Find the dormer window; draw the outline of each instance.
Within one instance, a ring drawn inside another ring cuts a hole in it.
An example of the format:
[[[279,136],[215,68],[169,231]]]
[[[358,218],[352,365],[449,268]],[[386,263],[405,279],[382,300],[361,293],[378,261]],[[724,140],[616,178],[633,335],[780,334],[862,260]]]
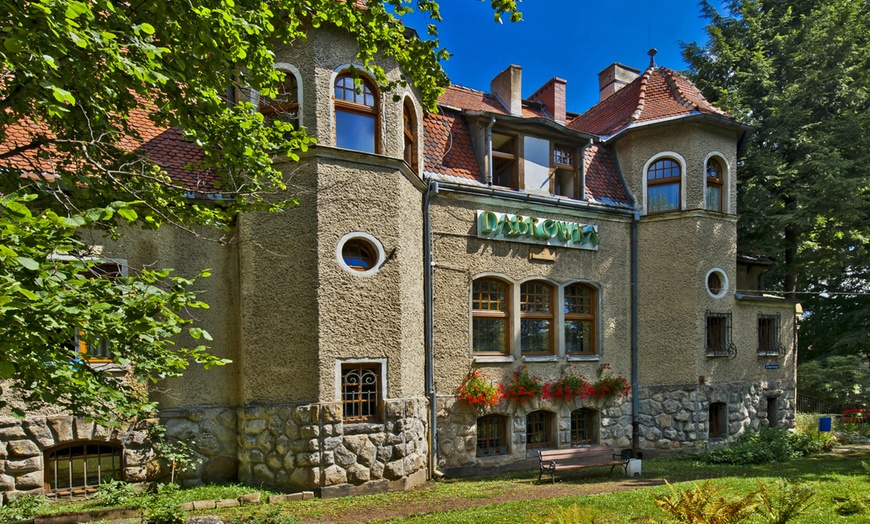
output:
[[[564,196],[572,198],[576,198],[574,150],[564,145],[555,145],[553,149],[553,157],[552,161],[553,175],[553,184],[552,193],[555,195]]]
[[[515,189],[519,188],[517,144],[517,137],[495,133],[492,133],[492,155],[493,159],[492,174],[492,184]]]
[[[297,78],[291,71],[281,71],[285,76],[283,80],[277,85],[277,93],[274,97],[261,95],[259,99],[258,110],[268,118],[273,119],[278,119],[292,124],[295,128],[299,128],[299,94]]]
[[[647,170],[647,212],[651,214],[679,210],[681,206],[680,196],[681,192],[681,166],[675,159],[665,158],[654,162]]]
[[[716,211],[723,212],[723,181],[724,179],[722,165],[716,158],[710,158],[707,163],[706,170],[706,209]]]
[[[375,89],[367,79],[360,77],[361,84],[355,83],[354,78],[350,73],[342,73],[337,76],[334,85],[335,135],[336,147],[372,153],[378,153],[377,140],[377,121],[378,107]]]

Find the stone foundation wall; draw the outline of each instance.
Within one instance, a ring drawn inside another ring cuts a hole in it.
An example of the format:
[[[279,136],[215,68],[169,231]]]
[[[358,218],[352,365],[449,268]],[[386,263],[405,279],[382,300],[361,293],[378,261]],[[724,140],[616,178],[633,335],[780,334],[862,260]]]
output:
[[[768,426],[767,413],[767,398],[777,398],[778,415],[777,426],[793,429],[795,416],[795,390],[793,384],[777,381],[761,383],[744,382],[704,385],[666,386],[640,388],[639,443],[641,449],[694,451],[704,448],[710,443],[709,432],[709,407],[711,403],[724,402],[727,412],[727,436],[719,440],[726,441],[747,430],[756,430]]]
[[[238,476],[237,440],[238,417],[234,408],[199,408],[197,409],[183,409],[163,410],[160,414],[161,423],[166,427],[165,435],[169,441],[183,441],[191,447],[198,462],[196,466],[177,474],[183,486],[191,487],[206,483],[235,482]]]
[[[88,422],[84,419],[58,415],[33,417],[22,420],[11,418],[0,418],[0,492],[4,493],[6,498],[27,494],[43,494],[45,485],[44,460],[45,451],[58,445],[86,441],[93,441],[121,445],[123,449],[123,473],[126,480],[134,483],[147,481],[158,475],[160,468],[153,451],[148,443],[147,427],[157,421],[148,421],[135,426],[108,428]]]
[[[239,411],[238,468],[240,481],[286,489],[305,490],[318,489],[322,496],[346,495],[406,488],[426,479],[427,453],[427,401],[422,398],[386,400],[384,422],[374,423],[344,424],[341,403],[331,403],[273,406],[252,406]]]
[[[558,448],[570,448],[570,434],[571,412],[581,408],[589,408],[598,412],[598,443],[612,446],[616,451],[631,446],[631,406],[630,397],[606,401],[588,399],[582,401],[576,399],[570,402],[536,399],[521,404],[514,401],[501,401],[495,407],[479,408],[457,400],[455,396],[439,396],[438,401],[438,466],[454,474],[481,473],[480,468],[509,469],[510,465],[528,459],[526,447],[526,416],[533,411],[542,410],[552,412]],[[476,457],[477,418],[493,414],[507,416],[506,429],[508,436],[508,452],[503,455]]]

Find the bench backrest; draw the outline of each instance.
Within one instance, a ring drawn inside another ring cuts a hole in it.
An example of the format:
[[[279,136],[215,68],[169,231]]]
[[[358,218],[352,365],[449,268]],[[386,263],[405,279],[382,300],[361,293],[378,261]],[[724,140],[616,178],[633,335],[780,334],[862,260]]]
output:
[[[596,447],[590,447],[550,450],[539,450],[539,457],[541,461],[546,462],[554,461],[557,464],[591,464],[612,462],[620,459],[614,458],[612,448],[601,446]]]

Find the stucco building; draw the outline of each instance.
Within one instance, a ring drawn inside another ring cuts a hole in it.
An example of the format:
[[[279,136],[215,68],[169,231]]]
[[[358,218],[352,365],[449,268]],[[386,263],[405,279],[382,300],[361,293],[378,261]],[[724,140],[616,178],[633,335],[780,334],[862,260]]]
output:
[[[600,73],[601,102],[580,115],[566,111],[566,81],[556,77],[524,98],[521,67],[512,65],[493,79],[489,93],[452,85],[441,98],[437,113],[424,113],[414,89],[386,94],[358,67],[362,85],[355,86],[349,67],[356,61],[353,40],[339,30],[323,28],[303,43],[276,50],[276,65],[288,75],[281,96],[269,100],[241,91],[271,117],[288,118],[306,127],[319,143],[296,162],[279,159],[279,167],[292,175],[289,193],[301,203],[283,212],[239,215],[230,245],[199,241],[173,228],[135,233],[103,248],[105,258],[121,261],[128,270],[154,264],[192,274],[205,267],[213,268],[204,297],[212,306],[198,317],[214,338],[213,352],[234,364],[168,381],[155,393],[169,436],[193,442],[202,464],[185,474],[186,482],[240,481],[331,496],[409,487],[425,481],[436,468],[447,474],[472,474],[529,466],[534,448],[600,444],[641,452],[695,450],[753,428],[793,425],[795,382],[795,303],[764,294],[759,286],[766,262],[737,255],[736,246],[737,150],[748,129],[706,100],[682,74],[653,64],[643,72],[615,63]],[[66,492],[95,483],[81,465],[98,465],[105,474],[139,482],[160,474],[141,430],[127,428],[111,431],[59,414],[34,414],[26,420],[0,419],[0,489],[9,492]],[[547,382],[570,369],[592,381],[605,364],[632,386],[627,397],[512,400],[481,408],[457,399],[456,391],[469,370],[479,370],[501,384],[522,367]],[[384,62],[389,79],[399,79],[398,67]],[[170,130],[145,135],[155,144]],[[150,149],[159,162],[164,146]]]

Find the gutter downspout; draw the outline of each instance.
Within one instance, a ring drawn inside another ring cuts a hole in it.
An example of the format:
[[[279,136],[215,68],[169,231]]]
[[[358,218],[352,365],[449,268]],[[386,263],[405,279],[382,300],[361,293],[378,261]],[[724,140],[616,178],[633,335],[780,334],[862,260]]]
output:
[[[437,415],[436,392],[434,382],[434,323],[433,300],[434,293],[433,284],[433,270],[431,236],[430,197],[431,192],[438,193],[438,184],[430,178],[423,195],[423,238],[424,320],[425,388],[430,404],[428,441],[429,447],[429,454],[428,467],[429,479],[435,479],[437,459]]]
[[[487,152],[488,157],[486,175],[486,182],[487,186],[492,186],[493,157],[492,138],[492,129],[496,121],[495,116],[492,116],[486,130]]]
[[[639,337],[638,288],[638,226],[641,214],[635,210],[631,226],[631,251],[630,255],[631,303],[631,371],[632,403],[632,448],[633,456],[637,456],[639,449],[639,411],[640,407],[639,390],[639,346],[638,341]]]
[[[581,173],[581,179],[580,186],[582,194],[580,195],[580,199],[586,201],[586,169],[585,154],[587,149],[593,145],[594,139],[589,137],[589,141],[581,147],[579,163],[580,163]]]

